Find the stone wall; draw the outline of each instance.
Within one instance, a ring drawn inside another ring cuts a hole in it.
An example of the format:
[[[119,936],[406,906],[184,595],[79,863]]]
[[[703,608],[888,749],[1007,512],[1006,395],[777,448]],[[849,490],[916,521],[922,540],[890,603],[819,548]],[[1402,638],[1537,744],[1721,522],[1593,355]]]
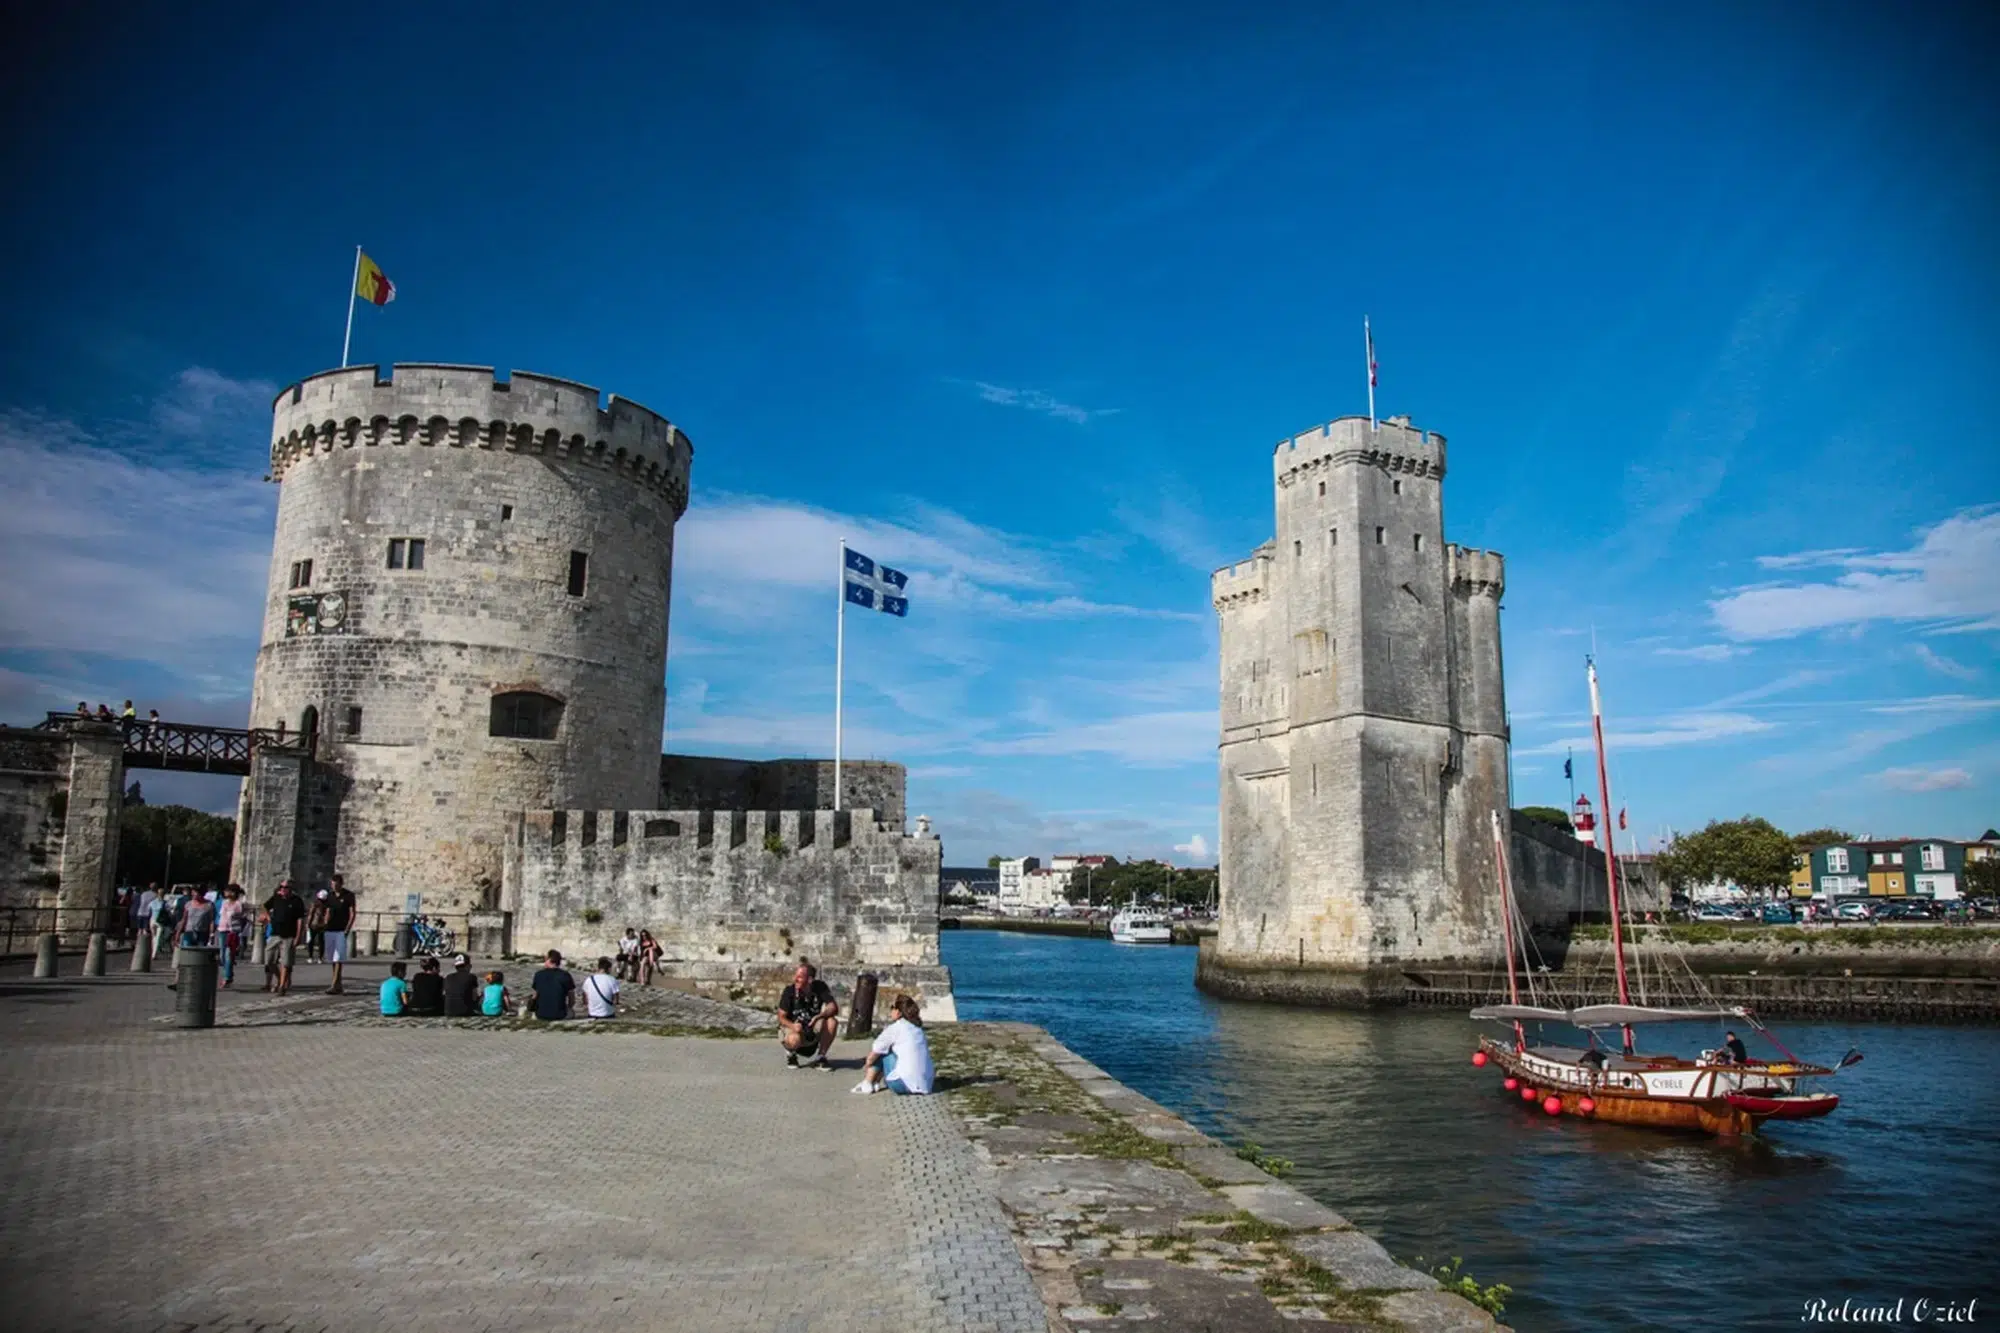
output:
[[[931,833],[908,835],[877,820],[872,810],[533,810],[516,818],[507,840],[502,906],[513,914],[514,947],[531,955],[553,947],[582,960],[610,953],[627,928],[649,929],[666,951],[669,978],[702,988],[769,999],[798,955],[846,976],[862,966],[884,974],[884,985],[912,988],[924,998],[927,1013],[949,999],[949,975],[939,966],[937,892],[942,843]]]
[[[250,723],[317,731],[316,768],[299,789],[300,821],[289,853],[259,860],[258,878],[282,860],[309,885],[337,868],[368,910],[399,911],[410,891],[441,912],[489,906],[498,893],[506,821],[522,809],[641,806],[656,800],[674,525],[686,504],[693,447],[659,414],[577,383],[519,372],[501,381],[487,368],[399,364],[385,377],[373,365],[323,373],[284,390],[275,401],[271,469],[281,488]],[[559,701],[560,720],[546,739],[491,734],[495,695],[527,691]],[[422,569],[409,568],[408,541],[424,541]],[[581,587],[572,590],[572,558],[585,557]],[[245,802],[260,813],[273,803],[248,790]],[[402,568],[391,568],[390,542],[401,542]]]
[[[1516,897],[1533,933],[1542,941],[1567,936],[1569,926],[1579,923],[1602,923],[1608,920],[1608,896],[1603,852],[1559,828],[1514,812],[1511,827],[1511,866]],[[1628,916],[1640,916],[1649,911],[1660,912],[1667,906],[1648,865],[1631,864],[1620,858],[1620,891]]]
[[[827,759],[796,759],[756,760],[670,754],[661,755],[659,804],[662,808],[721,810],[829,810],[834,808],[833,760]],[[843,760],[841,765],[842,809],[873,809],[881,823],[896,830],[906,827],[905,768],[890,762]]]
[[[63,814],[67,799],[68,739],[50,732],[0,726],[0,907],[39,907],[55,905],[63,845]]]

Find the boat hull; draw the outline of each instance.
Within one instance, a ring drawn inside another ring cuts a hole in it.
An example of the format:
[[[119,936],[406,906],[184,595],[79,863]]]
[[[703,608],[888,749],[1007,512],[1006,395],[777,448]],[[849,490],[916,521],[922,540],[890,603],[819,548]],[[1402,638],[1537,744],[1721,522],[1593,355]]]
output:
[[[1840,1100],[1833,1094],[1762,1095],[1714,1087],[1718,1070],[1690,1075],[1678,1070],[1667,1075],[1713,1091],[1711,1095],[1660,1095],[1645,1088],[1643,1076],[1626,1076],[1633,1088],[1612,1087],[1606,1075],[1552,1067],[1527,1058],[1504,1042],[1482,1037],[1479,1049],[1520,1087],[1509,1095],[1521,1096],[1522,1104],[1544,1114],[1549,1097],[1559,1100],[1559,1114],[1619,1124],[1729,1136],[1753,1134],[1765,1120],[1814,1118],[1830,1113]]]

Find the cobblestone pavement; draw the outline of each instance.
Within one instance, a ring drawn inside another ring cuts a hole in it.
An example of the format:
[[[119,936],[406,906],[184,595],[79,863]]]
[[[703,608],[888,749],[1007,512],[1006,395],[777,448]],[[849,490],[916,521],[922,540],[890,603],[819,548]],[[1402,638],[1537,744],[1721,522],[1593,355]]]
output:
[[[994,1198],[992,1176],[937,1102],[849,1095],[861,1048],[842,1042],[836,1074],[787,1070],[774,1042],[342,1023],[236,1025],[188,1032],[156,1020],[173,1006],[163,973],[33,982],[15,966],[0,970],[0,1289],[10,1329],[545,1330],[558,1325],[639,1330],[1047,1329],[1050,1325]],[[256,991],[221,996],[223,1021],[251,1019],[268,1000]],[[369,962],[350,974],[371,987],[385,969]],[[301,968],[299,991],[324,983],[324,969]]]

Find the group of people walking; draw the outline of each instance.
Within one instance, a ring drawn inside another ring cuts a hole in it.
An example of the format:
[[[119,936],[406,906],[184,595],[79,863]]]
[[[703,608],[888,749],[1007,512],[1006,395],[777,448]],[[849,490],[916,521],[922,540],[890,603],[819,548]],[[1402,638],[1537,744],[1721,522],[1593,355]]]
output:
[[[296,892],[290,880],[281,881],[275,893],[259,907],[250,903],[240,885],[230,883],[219,890],[179,884],[163,891],[157,884],[127,898],[127,917],[135,938],[149,934],[152,953],[158,958],[174,947],[216,947],[222,986],[233,987],[235,967],[261,931],[265,944],[265,990],[289,994],[293,969],[303,951],[309,960],[333,965],[329,994],[344,994],[344,967],[352,955],[351,937],[358,915],[356,897],[336,874],[310,902]]]

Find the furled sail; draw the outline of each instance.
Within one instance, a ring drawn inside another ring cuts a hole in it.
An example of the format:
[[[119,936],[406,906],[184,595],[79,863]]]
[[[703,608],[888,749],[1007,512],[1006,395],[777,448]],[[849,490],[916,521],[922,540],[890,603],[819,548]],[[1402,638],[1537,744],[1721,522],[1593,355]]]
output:
[[[1564,1010],[1512,1004],[1499,1004],[1474,1009],[1470,1016],[1476,1020],[1490,1020],[1529,1022],[1570,1022],[1570,1014]]]
[[[1613,1004],[1583,1006],[1570,1012],[1566,1020],[1579,1027],[1588,1028],[1619,1026],[1651,1022],[1692,1021],[1747,1017],[1746,1011],[1739,1007],[1712,1006],[1706,1007],[1671,1008]]]

